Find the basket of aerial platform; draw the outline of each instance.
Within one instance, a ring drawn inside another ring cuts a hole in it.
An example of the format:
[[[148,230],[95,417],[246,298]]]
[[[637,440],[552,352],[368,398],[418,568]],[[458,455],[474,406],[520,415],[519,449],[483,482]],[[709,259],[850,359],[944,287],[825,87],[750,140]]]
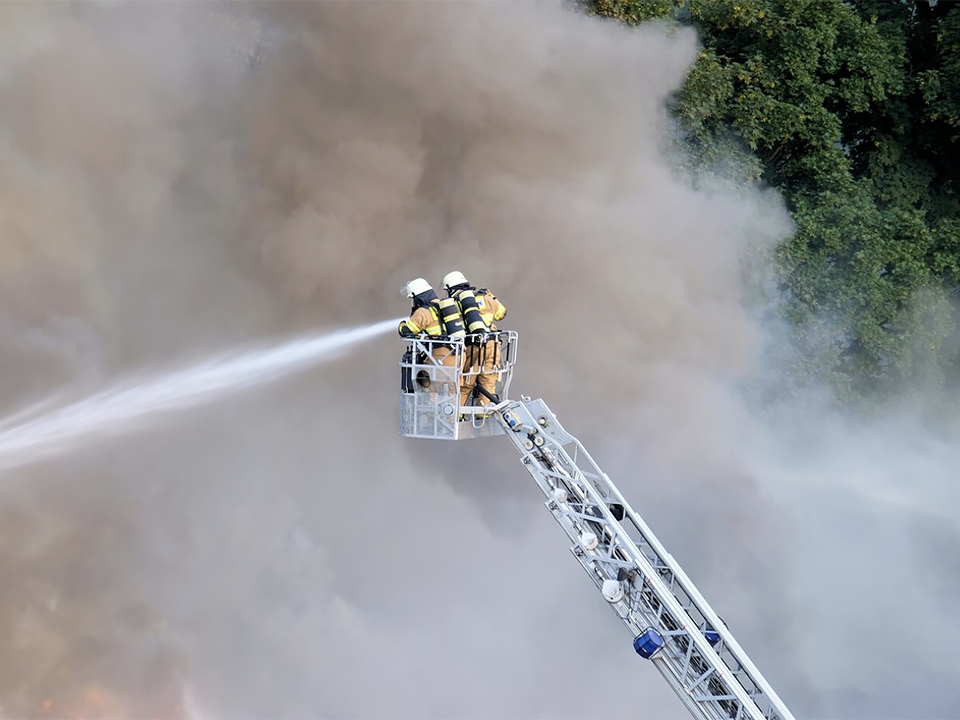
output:
[[[494,413],[506,405],[514,366],[517,356],[518,336],[515,330],[487,332],[480,341],[470,336],[458,339],[424,337],[402,338],[406,346],[401,360],[400,434],[407,437],[453,440],[470,439],[504,434],[504,429]],[[489,379],[481,385],[480,374],[495,379],[495,387],[492,393]],[[462,388],[473,386],[465,401],[461,403]]]

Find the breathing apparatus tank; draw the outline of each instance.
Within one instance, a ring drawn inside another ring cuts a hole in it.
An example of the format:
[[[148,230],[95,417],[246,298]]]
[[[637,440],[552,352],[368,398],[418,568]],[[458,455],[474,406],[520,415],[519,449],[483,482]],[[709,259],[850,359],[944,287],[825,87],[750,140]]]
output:
[[[438,300],[438,310],[439,316],[445,335],[452,340],[460,340],[466,335],[463,322],[459,308],[454,298],[449,297]]]
[[[465,328],[467,335],[478,335],[484,333],[487,327],[482,318],[479,307],[474,292],[469,288],[458,291],[455,296],[460,308],[466,328]]]

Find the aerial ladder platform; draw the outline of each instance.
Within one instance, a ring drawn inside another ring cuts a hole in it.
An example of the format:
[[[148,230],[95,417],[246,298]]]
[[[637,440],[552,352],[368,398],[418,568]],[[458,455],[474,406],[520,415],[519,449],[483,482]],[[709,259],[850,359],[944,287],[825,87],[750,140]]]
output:
[[[518,337],[515,331],[497,331],[471,347],[470,339],[453,341],[409,338],[401,364],[400,434],[409,437],[456,440],[505,435],[519,451],[520,460],[546,497],[545,505],[571,540],[570,550],[618,618],[629,629],[635,653],[653,663],[695,719],[794,720],[791,713],[762,676],[726,626],[639,515],[575,437],[568,433],[542,399],[507,399],[517,352]],[[465,381],[474,380],[487,359],[485,371],[496,376],[496,390],[485,405],[478,404],[477,392],[461,406],[459,390]],[[442,365],[433,358],[451,350],[457,360]]]

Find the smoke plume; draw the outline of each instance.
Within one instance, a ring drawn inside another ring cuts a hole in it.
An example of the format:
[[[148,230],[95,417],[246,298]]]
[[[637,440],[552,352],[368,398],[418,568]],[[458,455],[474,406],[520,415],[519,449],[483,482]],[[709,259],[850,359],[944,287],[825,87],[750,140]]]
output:
[[[776,423],[742,399],[773,337],[744,306],[744,257],[761,256],[792,231],[778,198],[758,189],[696,189],[677,171],[666,104],[697,55],[695,34],[654,26],[628,31],[554,3],[191,3],[0,4],[0,344],[3,416],[63,387],[93,392],[121,373],[258,340],[397,316],[407,309],[396,290],[414,276],[435,282],[454,268],[499,295],[522,339],[514,392],[543,397],[649,521],[796,716],[944,717],[960,706],[956,690],[926,691],[957,686],[948,643],[960,630],[948,600],[956,593],[957,519],[950,472],[956,453],[899,426],[849,427],[827,408],[792,410]],[[399,346],[388,339],[301,376],[177,418],[154,432],[86,447],[73,455],[7,473],[0,481],[0,717],[686,717],[686,712],[651,666],[635,656],[621,626],[570,557],[565,541],[509,447],[492,439],[457,445],[398,439],[396,432]]]

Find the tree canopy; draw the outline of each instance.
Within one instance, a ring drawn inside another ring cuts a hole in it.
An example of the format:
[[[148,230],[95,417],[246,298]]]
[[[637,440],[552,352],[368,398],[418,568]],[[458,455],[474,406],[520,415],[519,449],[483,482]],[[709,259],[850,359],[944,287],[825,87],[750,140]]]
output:
[[[960,381],[957,299],[960,275],[960,4],[919,0],[585,0],[589,12],[631,25],[654,19],[696,27],[703,47],[671,110],[683,131],[683,145],[695,168],[710,168],[720,161],[747,182],[761,182],[780,191],[796,224],[796,233],[778,249],[775,260],[784,315],[790,320],[804,357],[799,370],[829,379],[841,400],[858,406],[907,397],[943,397],[943,389]]]

